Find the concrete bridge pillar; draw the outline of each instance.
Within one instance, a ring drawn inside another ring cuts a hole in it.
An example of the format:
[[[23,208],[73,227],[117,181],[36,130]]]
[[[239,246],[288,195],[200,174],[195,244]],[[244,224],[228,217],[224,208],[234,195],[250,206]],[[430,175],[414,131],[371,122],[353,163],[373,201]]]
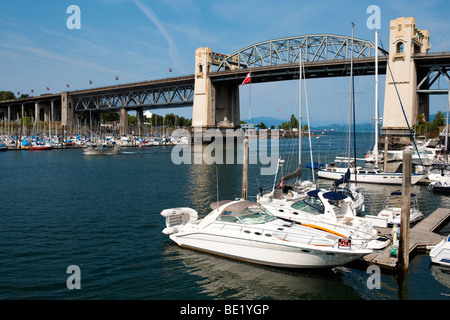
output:
[[[37,102],[35,102],[34,115],[34,121],[36,124],[39,120],[39,103]]]
[[[120,125],[119,134],[122,136],[126,136],[128,129],[128,113],[127,111],[123,106],[120,111]]]
[[[70,131],[75,122],[74,107],[75,109],[74,104],[72,99],[68,93],[69,92],[62,92],[61,95],[61,125],[65,127]]]
[[[216,125],[215,118],[214,93],[209,75],[210,68],[212,68],[212,52],[210,48],[198,48],[195,53],[195,83],[194,88],[193,111],[192,126],[204,128],[213,127]]]
[[[239,92],[239,86],[235,84],[230,84],[226,85],[215,86],[215,106],[216,122],[219,127],[229,127],[234,128],[240,124],[240,115]]]
[[[240,122],[239,93],[239,84],[235,83],[223,84],[213,84],[208,74],[212,72],[213,58],[213,54],[211,48],[197,48],[195,55],[195,81],[193,111],[192,126],[205,129],[211,127],[234,127],[239,126]]]
[[[137,122],[138,128],[138,132],[143,133],[144,115],[143,109],[141,108],[140,108],[136,110]]]
[[[385,97],[384,106],[383,125],[382,129],[384,134],[397,134],[402,135],[409,134],[408,127],[401,106],[399,98],[400,97],[408,122],[411,127],[415,124],[417,116],[419,112],[427,114],[429,109],[428,102],[428,97],[419,97],[417,90],[417,73],[415,64],[412,55],[419,53],[427,53],[429,49],[429,31],[416,29],[414,17],[406,18],[402,17],[390,21],[390,32],[389,55],[388,68],[386,74]]]
[[[55,121],[54,112],[54,100],[51,100],[49,115],[49,121],[53,121],[51,122]]]

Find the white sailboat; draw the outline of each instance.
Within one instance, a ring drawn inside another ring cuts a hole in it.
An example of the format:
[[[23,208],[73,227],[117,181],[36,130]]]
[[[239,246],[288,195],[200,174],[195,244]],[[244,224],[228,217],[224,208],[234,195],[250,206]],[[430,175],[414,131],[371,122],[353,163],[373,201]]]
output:
[[[327,268],[346,264],[372,252],[365,243],[355,242],[343,236],[324,230],[279,219],[261,205],[247,200],[215,202],[211,205],[212,211],[202,219],[197,219],[198,215],[196,211],[190,208],[177,208],[162,210],[161,215],[166,218],[166,228],[162,231],[180,246],[243,261],[264,265],[287,268]]]
[[[375,79],[376,77],[375,86],[375,143],[373,153],[375,163],[373,168],[362,168],[356,161],[356,156],[353,163],[349,159],[346,161],[342,158],[337,157],[334,162],[326,165],[325,168],[318,170],[318,175],[320,178],[337,180],[341,178],[350,169],[351,175],[349,181],[365,183],[387,184],[402,185],[402,172],[385,172],[378,168],[378,85],[378,55],[377,51],[378,45],[378,31],[375,31]],[[425,176],[425,174],[419,173],[411,173],[411,184],[414,185]],[[351,73],[350,77],[353,78],[353,69],[351,66]],[[353,94],[351,94],[352,103],[353,101]],[[353,59],[351,59],[351,63],[353,66]],[[353,31],[352,33],[352,40],[353,38]]]

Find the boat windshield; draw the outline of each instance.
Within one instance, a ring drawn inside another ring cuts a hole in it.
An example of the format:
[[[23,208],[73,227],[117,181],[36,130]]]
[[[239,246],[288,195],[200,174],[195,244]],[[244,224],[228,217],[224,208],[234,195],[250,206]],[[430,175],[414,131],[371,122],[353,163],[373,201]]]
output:
[[[403,199],[401,193],[397,192],[393,192],[385,201],[383,205],[383,209],[385,208],[389,209],[390,208],[401,208]],[[417,201],[415,194],[411,194],[411,202],[410,204],[411,208],[415,208],[418,206]]]
[[[260,224],[268,222],[277,219],[276,217],[259,204],[250,202],[246,204],[244,203],[238,203],[234,205],[230,205],[225,208],[216,220],[220,221],[244,224]]]
[[[307,213],[316,215],[323,214],[325,211],[325,207],[323,203],[320,198],[313,196],[311,196],[297,202],[292,205],[293,208]],[[328,199],[328,202],[331,206],[334,211],[338,211],[340,207],[340,205],[339,200],[332,200]]]
[[[324,207],[322,202],[317,198],[308,198],[310,199],[305,199],[297,202],[292,205],[293,208],[307,213],[316,215],[321,214],[324,212]]]

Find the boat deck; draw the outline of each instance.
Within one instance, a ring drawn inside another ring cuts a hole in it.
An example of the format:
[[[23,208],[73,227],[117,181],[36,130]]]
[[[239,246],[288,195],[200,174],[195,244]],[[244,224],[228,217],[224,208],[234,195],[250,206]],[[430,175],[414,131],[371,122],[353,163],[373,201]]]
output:
[[[428,251],[445,237],[433,232],[447,221],[450,216],[450,209],[446,208],[439,208],[420,221],[410,229],[410,254],[417,250],[423,250]],[[395,269],[397,265],[398,257],[391,257],[390,253],[391,249],[391,244],[388,247],[381,251],[377,251],[363,257],[364,261],[370,264],[374,264],[384,268]],[[377,228],[381,234],[390,235],[393,228]]]

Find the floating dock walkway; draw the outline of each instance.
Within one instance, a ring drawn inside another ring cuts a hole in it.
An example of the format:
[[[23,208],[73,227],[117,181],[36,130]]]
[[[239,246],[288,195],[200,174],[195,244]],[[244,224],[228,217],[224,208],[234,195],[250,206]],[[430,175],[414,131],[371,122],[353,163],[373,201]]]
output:
[[[444,208],[439,208],[420,221],[410,229],[410,254],[417,250],[421,250],[428,251],[445,237],[433,232],[447,221],[450,216],[450,209]],[[396,269],[398,258],[396,257],[391,257],[391,244],[388,247],[381,251],[377,251],[363,257],[363,258],[367,263],[377,265],[383,268],[392,269]],[[391,234],[392,228],[378,228],[381,234]]]

